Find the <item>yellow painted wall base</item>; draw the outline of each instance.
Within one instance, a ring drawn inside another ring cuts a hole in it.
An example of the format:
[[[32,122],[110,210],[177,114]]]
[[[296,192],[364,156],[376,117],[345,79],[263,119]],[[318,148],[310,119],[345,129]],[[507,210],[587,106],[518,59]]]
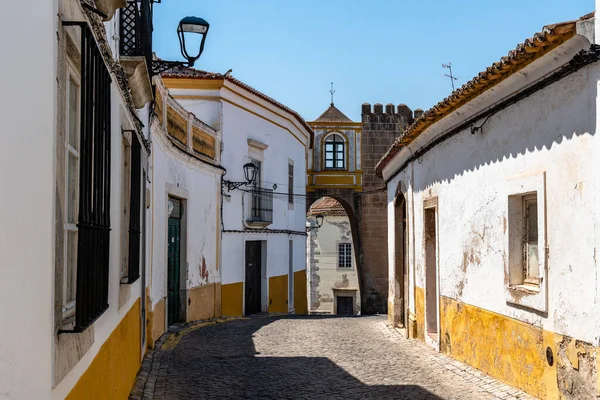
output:
[[[394,326],[394,304],[393,302],[388,300],[388,323]]]
[[[155,305],[151,312],[148,313],[148,318],[149,320],[148,327],[151,333],[149,336],[147,341],[150,348],[154,348],[155,343],[166,330],[165,321],[165,299],[161,299]]]
[[[215,294],[214,292],[215,300],[215,317],[220,318],[222,315],[222,297],[221,284],[220,282],[215,284]]]
[[[221,286],[221,300],[222,316],[234,317],[238,317],[243,316],[243,282],[237,282],[239,283],[225,284]]]
[[[187,315],[187,322],[210,319],[215,317],[215,283],[205,285],[193,288],[188,290]]]
[[[544,371],[547,364],[543,342],[543,333],[542,329],[529,324],[448,298],[441,296],[441,303],[442,308],[441,321],[440,350],[461,361],[465,362],[494,377],[537,397],[545,397]]]
[[[102,346],[90,365],[66,398],[67,400],[83,399],[87,400],[94,399],[127,399],[135,380],[138,371],[140,367],[141,349],[140,314],[140,299],[138,299]]]
[[[282,276],[269,277],[269,304],[268,311],[271,313],[288,313],[288,275],[280,275]]]
[[[308,314],[307,295],[307,279],[306,270],[302,270],[294,272],[294,303],[295,313],[300,315],[304,315]]]
[[[419,287],[415,287],[415,302],[416,324],[416,338],[425,341],[425,314],[424,289]]]

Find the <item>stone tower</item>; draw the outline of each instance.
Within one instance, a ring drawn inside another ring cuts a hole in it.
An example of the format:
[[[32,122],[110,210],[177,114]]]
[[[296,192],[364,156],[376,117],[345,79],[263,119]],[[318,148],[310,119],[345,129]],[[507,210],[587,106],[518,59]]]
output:
[[[387,312],[388,288],[387,193],[385,182],[375,175],[375,166],[395,140],[413,121],[413,113],[408,106],[401,104],[396,107],[392,104],[383,105],[378,103],[372,108],[370,104],[366,103],[362,105],[362,136],[361,140],[362,154],[362,186],[360,227],[362,240],[362,252],[363,286],[371,289],[370,293],[363,293],[364,302],[363,309],[365,313],[374,312],[382,313]]]

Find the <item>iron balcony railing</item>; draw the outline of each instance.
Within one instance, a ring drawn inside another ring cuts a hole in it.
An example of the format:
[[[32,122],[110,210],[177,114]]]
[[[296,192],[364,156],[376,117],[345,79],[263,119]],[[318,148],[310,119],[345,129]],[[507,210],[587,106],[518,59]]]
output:
[[[247,218],[247,223],[262,224],[268,225],[273,222],[273,190],[259,187],[253,187],[250,192],[251,201],[250,212]]]
[[[149,64],[152,60],[152,34],[153,30],[152,17],[152,0],[129,0],[126,7],[121,9],[120,18],[120,54],[123,56],[129,56],[133,57],[140,56],[144,56]]]

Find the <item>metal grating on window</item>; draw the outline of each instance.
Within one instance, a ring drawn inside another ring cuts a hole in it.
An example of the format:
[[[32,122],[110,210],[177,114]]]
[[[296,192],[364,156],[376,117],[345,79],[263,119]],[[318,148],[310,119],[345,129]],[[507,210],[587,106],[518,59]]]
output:
[[[253,187],[251,193],[252,202],[251,205],[251,213],[247,221],[257,223],[273,223],[273,190],[259,187]]]
[[[110,150],[111,140],[110,136],[111,116],[111,78],[91,31],[86,26],[82,26],[81,63],[82,82],[81,87],[81,132],[79,213],[77,226],[79,233],[77,256],[77,284],[75,326],[75,331],[83,331],[93,323],[108,307],[109,247],[110,223]]]
[[[124,56],[142,56],[141,41],[141,30],[138,28],[141,23],[141,19],[138,1],[129,1],[126,7],[122,8],[120,12],[120,54]]]
[[[351,243],[338,243],[338,268],[352,268],[352,258]]]
[[[151,64],[152,56],[152,34],[153,30],[152,17],[152,12],[153,8],[151,0],[140,0],[130,1],[127,2],[127,6],[121,9],[120,16],[120,54],[123,56],[142,56],[146,58],[147,62]]]

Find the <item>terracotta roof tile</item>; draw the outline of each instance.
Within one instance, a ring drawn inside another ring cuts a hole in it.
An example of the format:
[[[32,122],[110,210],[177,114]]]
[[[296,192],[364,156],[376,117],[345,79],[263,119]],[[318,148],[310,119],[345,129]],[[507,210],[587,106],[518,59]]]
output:
[[[442,119],[510,76],[562,44],[575,35],[577,21],[590,19],[594,17],[594,13],[589,13],[578,20],[564,22],[546,26],[532,37],[526,40],[499,60],[488,67],[460,88],[455,90],[449,96],[432,107],[415,120],[401,136],[397,138],[375,167],[377,176],[382,177],[382,171],[399,152],[405,146],[413,141],[430,126]]]
[[[347,214],[342,205],[342,204],[333,198],[329,197],[323,197],[313,203],[309,209],[308,216],[314,216],[320,214],[326,216],[346,216]]]

